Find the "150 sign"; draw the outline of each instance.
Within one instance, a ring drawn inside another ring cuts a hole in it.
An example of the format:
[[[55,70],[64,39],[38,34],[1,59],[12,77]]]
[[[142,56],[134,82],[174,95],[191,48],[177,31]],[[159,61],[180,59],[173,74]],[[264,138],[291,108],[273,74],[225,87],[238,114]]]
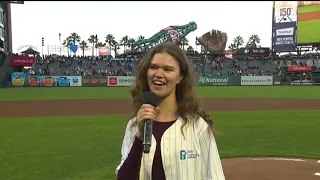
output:
[[[298,6],[297,1],[274,1],[274,3],[275,17],[286,16],[297,16],[297,8]]]
[[[292,9],[294,8],[280,8],[280,16],[291,16],[292,12]]]

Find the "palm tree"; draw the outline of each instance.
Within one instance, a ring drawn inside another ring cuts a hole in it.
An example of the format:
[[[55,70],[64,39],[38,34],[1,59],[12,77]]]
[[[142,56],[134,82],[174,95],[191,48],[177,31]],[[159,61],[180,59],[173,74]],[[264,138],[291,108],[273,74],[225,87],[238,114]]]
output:
[[[145,39],[145,37],[141,35],[139,37],[138,35],[138,40]]]
[[[63,40],[63,44],[62,42],[63,47],[67,47],[68,51],[68,57],[70,53],[70,46],[72,43],[72,39],[71,41],[70,36]]]
[[[238,35],[238,36],[233,39],[233,43],[231,44],[234,44],[235,48],[235,49],[232,50],[237,50],[243,45],[244,41],[242,37]]]
[[[92,43],[92,56],[94,56],[94,46],[95,48],[94,43],[95,45],[98,41],[98,39],[97,35],[92,35],[88,38],[88,42],[91,43]]]
[[[85,48],[89,47],[88,46],[86,41],[82,40],[79,44],[81,49],[82,49],[82,56],[84,56],[84,52]]]
[[[128,47],[130,47],[131,51],[132,51],[135,46],[135,39],[133,38],[129,38],[128,41]]]
[[[77,42],[79,43],[81,40],[80,36],[76,33],[74,31],[73,34],[72,32],[70,36],[69,36],[74,45],[76,45],[76,41]]]
[[[116,57],[118,53],[117,52],[120,48],[120,47],[119,43],[115,40],[113,40],[111,44],[111,45],[113,48],[115,56]]]
[[[180,46],[181,46],[183,50],[185,50],[185,46],[188,46],[189,44],[189,40],[185,37],[181,39]]]
[[[105,42],[108,43],[110,50],[111,52],[112,48],[112,42],[115,41],[115,37],[111,34],[107,34],[105,38]]]
[[[122,38],[120,41],[120,45],[124,47],[124,53],[126,49],[126,47],[128,44],[129,37],[127,35],[123,37]]]
[[[187,52],[193,52],[194,51],[193,47],[189,45],[187,49]]]
[[[258,43],[259,45],[261,41],[261,40],[259,36],[255,34],[254,34],[250,36],[248,41],[246,47],[256,48]]]
[[[237,47],[234,41],[233,43],[231,43],[228,47],[228,49],[232,51],[237,50]]]

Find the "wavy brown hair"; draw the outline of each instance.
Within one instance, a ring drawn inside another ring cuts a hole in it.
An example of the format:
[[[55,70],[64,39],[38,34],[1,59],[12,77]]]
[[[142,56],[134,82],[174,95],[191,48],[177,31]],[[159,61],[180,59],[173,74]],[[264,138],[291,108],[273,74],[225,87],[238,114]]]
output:
[[[152,58],[155,54],[164,52],[169,54],[174,57],[178,63],[180,68],[180,72],[183,78],[181,82],[176,85],[176,98],[178,106],[178,112],[181,117],[186,121],[181,128],[181,132],[186,123],[190,121],[197,120],[199,116],[203,118],[208,124],[211,128],[214,135],[216,135],[215,131],[213,127],[213,122],[208,114],[200,108],[199,99],[195,90],[196,80],[196,76],[194,72],[191,67],[190,62],[184,51],[177,45],[171,42],[165,42],[155,47],[148,52],[139,63],[137,68],[136,79],[136,83],[130,91],[133,99],[133,111],[132,118],[135,117],[139,110],[142,105],[142,97],[144,92],[150,90],[147,81],[147,71],[151,63]]]

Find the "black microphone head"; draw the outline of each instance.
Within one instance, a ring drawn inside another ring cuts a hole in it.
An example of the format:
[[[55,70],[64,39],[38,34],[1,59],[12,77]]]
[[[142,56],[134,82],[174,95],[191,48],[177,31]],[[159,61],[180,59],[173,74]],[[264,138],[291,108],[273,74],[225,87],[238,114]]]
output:
[[[147,91],[143,93],[142,102],[142,104],[149,104],[155,107],[157,107],[159,105],[160,101],[159,95],[158,97],[154,92],[150,91]]]

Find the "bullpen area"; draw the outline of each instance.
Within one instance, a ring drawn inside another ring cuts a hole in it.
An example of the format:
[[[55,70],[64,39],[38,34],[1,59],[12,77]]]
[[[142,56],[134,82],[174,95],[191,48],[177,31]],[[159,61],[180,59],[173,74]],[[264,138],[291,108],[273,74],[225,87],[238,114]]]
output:
[[[114,171],[120,162],[121,154],[121,148],[125,127],[131,112],[131,101],[128,87],[112,87],[92,88],[88,87],[60,88],[36,88],[22,88],[0,89],[0,179],[24,180],[116,180]],[[320,172],[320,145],[319,141],[320,133],[320,88],[315,86],[285,86],[281,87],[273,86],[264,87],[260,86],[247,87],[243,86],[234,87],[220,86],[212,87],[199,87],[198,91],[202,99],[202,106],[213,118],[215,127],[220,134],[216,138],[227,180],[319,180],[320,176],[315,175]]]

